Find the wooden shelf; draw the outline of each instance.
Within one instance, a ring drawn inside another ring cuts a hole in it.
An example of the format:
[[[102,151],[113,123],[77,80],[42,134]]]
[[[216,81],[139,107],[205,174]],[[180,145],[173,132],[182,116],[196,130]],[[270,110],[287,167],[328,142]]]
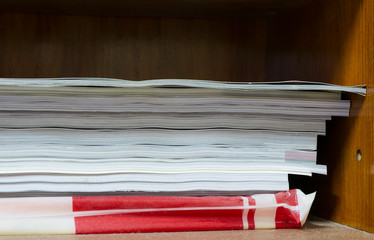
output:
[[[351,239],[370,240],[374,239],[374,234],[371,234],[351,228],[329,221],[314,217],[310,218],[302,229],[287,229],[265,230],[254,230],[232,231],[214,231],[200,232],[156,233],[143,233],[121,234],[84,235],[61,235],[15,236],[0,236],[0,240],[13,240],[17,239],[32,240],[46,240],[50,239],[57,240],[83,240],[87,239],[98,240],[110,240],[114,239],[133,240],[145,240],[149,239],[156,240],[175,240],[198,239],[212,240],[229,239],[235,240],[256,239],[266,240],[271,239],[299,239],[306,240],[325,239],[332,240]]]
[[[138,80],[142,79],[179,78],[239,81],[269,81],[297,79],[347,85],[367,84],[368,97],[346,96],[352,100],[351,117],[335,119],[327,128],[327,136],[319,139],[318,163],[328,164],[328,176],[314,176],[311,181],[297,186],[306,191],[319,191],[312,211],[317,215],[370,232],[374,232],[374,79],[374,1],[370,0],[213,0],[177,0],[173,1],[127,0],[90,1],[86,0],[49,1],[45,0],[2,0],[0,6],[0,77],[105,77]],[[231,234],[240,238],[241,234],[258,234],[254,233],[222,232],[216,234]],[[358,162],[355,155],[359,149],[362,154],[362,160]],[[261,231],[262,236],[276,234],[269,231]],[[185,233],[177,236],[193,236],[198,233]],[[323,235],[324,228],[313,230]]]

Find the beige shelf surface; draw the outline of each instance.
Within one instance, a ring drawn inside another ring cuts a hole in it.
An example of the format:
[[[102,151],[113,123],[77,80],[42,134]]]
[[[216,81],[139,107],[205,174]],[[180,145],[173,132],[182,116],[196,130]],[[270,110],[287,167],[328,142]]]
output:
[[[120,234],[81,235],[51,235],[19,236],[0,236],[0,240],[13,240],[17,239],[34,240],[43,240],[47,239],[62,240],[112,240],[116,239],[133,240],[147,240],[149,239],[156,240],[160,239],[165,240],[171,239],[175,240],[198,239],[212,240],[229,239],[249,239],[254,240],[258,239],[265,240],[269,239],[294,240],[323,239],[335,240],[348,239],[358,239],[363,240],[370,239],[374,239],[374,234],[368,233],[339,224],[319,218],[311,217],[302,229],[287,229],[265,230],[233,231],[217,231],[195,232],[183,232],[161,233],[142,233]]]

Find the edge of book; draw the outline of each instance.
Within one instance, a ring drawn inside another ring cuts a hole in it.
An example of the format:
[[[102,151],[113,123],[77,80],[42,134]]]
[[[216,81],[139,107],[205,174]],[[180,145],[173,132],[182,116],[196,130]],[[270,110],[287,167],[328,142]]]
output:
[[[0,85],[7,86],[40,87],[105,87],[179,87],[202,88],[230,89],[245,90],[273,90],[296,91],[321,91],[344,92],[358,94],[362,96],[366,96],[366,85],[348,86],[341,86],[332,84],[317,82],[293,80],[286,81],[266,82],[229,82],[205,80],[179,79],[157,79],[136,81],[111,78],[0,78]]]

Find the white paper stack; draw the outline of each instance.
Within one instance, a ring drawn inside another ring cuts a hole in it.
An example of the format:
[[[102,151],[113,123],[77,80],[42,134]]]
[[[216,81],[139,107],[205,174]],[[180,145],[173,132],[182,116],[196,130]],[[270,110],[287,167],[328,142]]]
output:
[[[301,82],[257,83],[231,83],[191,80],[165,80],[129,81],[114,79],[82,78],[59,79],[0,79],[0,193],[7,195],[42,193],[50,194],[79,193],[175,193],[208,193],[231,193],[261,191],[279,191],[288,190],[288,174],[309,175],[313,173],[326,174],[326,166],[316,164],[317,136],[325,134],[325,121],[334,116],[349,116],[350,101],[341,100],[341,92],[365,94],[365,89],[361,87],[349,87]]]

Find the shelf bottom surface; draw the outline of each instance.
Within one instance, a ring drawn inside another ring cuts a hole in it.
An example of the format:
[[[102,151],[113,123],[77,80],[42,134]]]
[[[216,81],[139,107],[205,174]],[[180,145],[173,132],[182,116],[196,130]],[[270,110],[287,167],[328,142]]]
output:
[[[142,233],[120,234],[109,234],[87,235],[43,235],[21,236],[0,236],[0,240],[11,239],[22,239],[31,240],[35,239],[42,240],[46,239],[65,240],[110,240],[114,239],[137,240],[144,240],[148,239],[157,240],[159,239],[166,240],[170,239],[175,240],[198,239],[210,240],[229,239],[259,239],[263,240],[272,239],[280,239],[285,240],[290,239],[294,240],[315,239],[358,239],[362,240],[369,239],[374,239],[374,234],[368,233],[339,224],[323,219],[311,216],[302,229],[284,229],[264,230],[230,231],[215,231],[193,232],[180,232],[158,233]]]

